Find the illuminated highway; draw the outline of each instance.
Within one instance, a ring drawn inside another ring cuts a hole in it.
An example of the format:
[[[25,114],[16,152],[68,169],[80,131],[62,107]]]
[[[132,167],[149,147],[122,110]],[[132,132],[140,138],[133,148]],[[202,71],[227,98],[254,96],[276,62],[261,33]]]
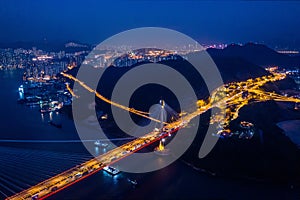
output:
[[[117,103],[110,100],[103,96],[95,90],[91,88],[83,82],[79,80],[73,76],[62,72],[61,74],[65,77],[66,77],[76,82],[77,82],[84,88],[88,91],[92,93],[95,93],[96,97],[97,97],[105,102],[117,107],[124,110],[128,111],[132,113],[143,117],[160,123],[160,121],[156,119],[149,116],[147,115],[150,113],[141,111],[137,110],[133,109],[135,108],[130,108]],[[67,89],[70,90],[70,88]],[[73,91],[71,94],[73,93],[74,95]],[[166,122],[165,124],[167,124]]]
[[[80,97],[76,95],[70,87],[68,82],[67,84],[66,82],[66,87],[68,91],[69,91],[72,96],[73,97],[78,98]]]
[[[215,91],[213,93],[208,101],[207,105],[210,107],[214,107],[225,108],[223,113],[221,112],[211,117],[211,123],[219,122],[221,126],[226,127],[228,126],[230,122],[238,117],[239,111],[241,108],[249,104],[257,102],[261,102],[270,100],[292,102],[299,103],[300,99],[288,97],[273,93],[264,91],[261,87],[267,83],[282,80],[286,78],[286,74],[274,73],[271,75],[260,77],[253,79],[249,79],[245,81],[226,84],[220,87]],[[203,100],[199,100],[198,103],[199,106],[207,104]]]
[[[225,108],[225,113],[220,111],[217,115],[212,116],[211,123],[219,122],[225,129],[230,121],[237,118],[239,110],[244,106],[252,102],[256,102],[272,100],[279,101],[286,101],[298,103],[300,99],[282,96],[277,94],[263,91],[262,86],[269,82],[273,82],[281,80],[285,78],[285,74],[279,74],[273,73],[275,74],[245,81],[226,84],[216,89],[207,100],[201,100],[197,101],[198,109],[191,113],[182,114],[180,119],[171,123],[165,123],[165,125],[162,129],[145,134],[145,136],[138,138],[95,158],[80,165],[66,171],[40,183],[7,199],[43,199],[97,172],[105,167],[110,165],[125,157],[130,155],[135,152],[162,138],[167,136],[186,126],[191,120],[212,108],[216,107],[221,108]],[[148,113],[123,106],[111,101],[95,91],[79,80],[70,75],[62,73],[62,75],[75,81],[104,101],[120,108],[155,121],[161,122],[156,119],[147,116]]]

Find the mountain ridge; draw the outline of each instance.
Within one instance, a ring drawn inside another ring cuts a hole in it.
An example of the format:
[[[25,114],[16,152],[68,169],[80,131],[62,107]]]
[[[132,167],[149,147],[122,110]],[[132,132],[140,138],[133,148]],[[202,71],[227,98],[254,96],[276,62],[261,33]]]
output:
[[[239,57],[247,61],[252,63],[263,67],[270,66],[293,67],[299,67],[300,65],[300,56],[290,56],[283,54],[279,53],[263,44],[248,43],[246,44],[241,46],[241,45],[232,44],[223,49],[207,49],[207,51],[213,58],[220,57]]]

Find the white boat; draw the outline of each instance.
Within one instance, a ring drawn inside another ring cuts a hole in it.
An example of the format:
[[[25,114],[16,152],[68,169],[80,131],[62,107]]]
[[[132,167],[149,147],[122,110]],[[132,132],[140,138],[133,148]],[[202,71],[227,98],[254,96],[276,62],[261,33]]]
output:
[[[107,166],[102,169],[112,175],[115,175],[121,172],[117,169],[111,166]]]
[[[99,140],[96,140],[94,143],[95,146],[106,147],[108,146],[108,143],[104,143]]]
[[[136,180],[128,179],[130,178],[127,179],[128,181],[129,182],[133,185],[137,185],[137,181]]]

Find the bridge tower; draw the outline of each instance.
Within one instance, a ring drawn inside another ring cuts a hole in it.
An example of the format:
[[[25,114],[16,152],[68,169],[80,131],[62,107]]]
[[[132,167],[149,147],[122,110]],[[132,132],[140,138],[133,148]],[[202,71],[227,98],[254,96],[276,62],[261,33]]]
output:
[[[161,99],[159,102],[161,110],[160,108],[160,131],[163,131],[164,123],[166,119],[167,118],[165,108],[166,110],[165,105],[166,107],[165,101]],[[165,148],[164,144],[165,140],[166,139],[162,138],[159,143],[158,147],[155,148],[155,152],[160,155],[167,155],[169,154],[169,150]]]
[[[159,103],[161,105],[160,114],[160,128],[162,131],[164,124],[164,122],[165,118],[164,120],[165,116],[164,118],[165,112],[165,101],[164,100],[160,100]]]

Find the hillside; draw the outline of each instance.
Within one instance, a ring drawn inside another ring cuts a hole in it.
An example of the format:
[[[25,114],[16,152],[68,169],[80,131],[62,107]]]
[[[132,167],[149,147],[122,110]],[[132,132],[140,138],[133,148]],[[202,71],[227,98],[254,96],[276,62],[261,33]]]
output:
[[[222,49],[208,49],[207,52],[213,57],[238,57],[247,61],[255,64],[261,66],[273,66],[275,65],[285,67],[299,67],[300,63],[300,57],[294,57],[282,54],[279,53],[271,49],[266,46],[261,44],[248,43],[242,46],[234,44],[230,45],[226,48],[221,50]]]

